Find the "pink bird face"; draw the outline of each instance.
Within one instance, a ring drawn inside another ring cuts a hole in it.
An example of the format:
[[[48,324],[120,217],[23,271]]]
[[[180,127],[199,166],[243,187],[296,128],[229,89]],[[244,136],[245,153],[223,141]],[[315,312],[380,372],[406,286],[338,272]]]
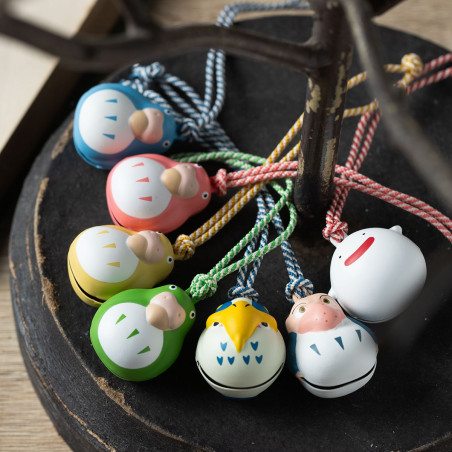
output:
[[[151,230],[167,233],[172,231],[183,224],[189,217],[197,213],[207,206],[211,197],[211,186],[209,177],[204,169],[198,165],[187,163],[180,163],[163,156],[155,154],[145,154],[125,159],[118,163],[110,172],[107,183],[107,201],[110,213],[115,223],[136,231]]]
[[[337,326],[346,317],[338,303],[332,297],[321,293],[298,299],[300,301],[295,301],[294,305],[286,321],[286,328],[289,333],[294,332],[300,334],[311,332],[327,331]]]

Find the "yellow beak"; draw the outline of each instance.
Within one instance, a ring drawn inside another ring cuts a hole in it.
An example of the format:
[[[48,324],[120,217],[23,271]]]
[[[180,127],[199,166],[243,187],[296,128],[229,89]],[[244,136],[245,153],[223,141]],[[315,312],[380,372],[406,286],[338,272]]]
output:
[[[208,329],[214,322],[218,322],[222,324],[233,342],[238,353],[240,353],[243,347],[248,340],[254,333],[261,323],[268,324],[268,326],[277,331],[277,324],[275,319],[267,313],[259,310],[252,306],[251,301],[246,299],[239,299],[234,301],[231,305],[225,309],[214,313],[207,319],[206,326]]]

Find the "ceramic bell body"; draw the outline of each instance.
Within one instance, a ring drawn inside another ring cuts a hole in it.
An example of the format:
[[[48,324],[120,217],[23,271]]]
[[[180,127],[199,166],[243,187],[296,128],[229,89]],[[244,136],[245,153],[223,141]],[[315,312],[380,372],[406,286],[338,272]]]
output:
[[[375,371],[378,348],[373,333],[364,325],[346,316],[333,298],[323,294],[315,294],[295,302],[290,314],[286,321],[286,326],[289,333],[288,355],[287,360],[289,368],[307,390],[317,396],[324,398],[333,398],[343,396],[353,392],[365,385],[371,378]]]
[[[142,381],[154,378],[169,368],[178,357],[186,335],[192,326],[196,315],[194,305],[191,299],[184,290],[174,285],[169,285],[150,289],[132,289],[119,293],[108,300],[97,310],[92,322],[90,333],[91,340],[95,351],[103,363],[113,374],[122,379],[130,381]]]
[[[211,387],[226,397],[242,399],[255,397],[269,387],[276,379],[284,366],[285,358],[285,345],[281,334],[277,328],[276,321],[263,306],[246,298],[239,298],[222,305],[207,319],[206,328],[199,338],[196,350],[196,362],[202,375]]]
[[[67,261],[69,276],[73,289],[82,301],[94,307],[99,307],[105,300],[122,291],[132,288],[151,288],[169,275],[174,267],[174,256],[171,243],[165,235],[151,231],[143,231],[139,233],[128,229],[116,226],[104,225],[89,228],[80,233],[74,240],[69,249]]]
[[[122,159],[128,156],[149,152],[160,153],[167,151],[177,137],[176,123],[172,114],[152,102],[134,89],[119,83],[105,83],[93,87],[80,98],[75,111],[73,137],[76,150],[85,161],[98,168],[105,169],[110,169]]]
[[[329,294],[335,298],[350,315],[366,322],[380,322],[390,320],[402,312],[420,291],[425,283],[426,275],[426,265],[424,257],[419,247],[403,235],[400,227],[396,226],[390,229],[378,228],[369,228],[358,231],[346,237],[337,247],[332,257],[330,269],[331,289]]]
[[[191,216],[199,212],[207,206],[211,197],[211,185],[209,177],[204,169],[199,165],[187,163],[179,163],[161,155],[153,154],[145,154],[124,159],[111,170],[107,180],[107,202],[110,214],[115,223],[136,231],[151,230],[167,233],[176,229],[180,226]]]

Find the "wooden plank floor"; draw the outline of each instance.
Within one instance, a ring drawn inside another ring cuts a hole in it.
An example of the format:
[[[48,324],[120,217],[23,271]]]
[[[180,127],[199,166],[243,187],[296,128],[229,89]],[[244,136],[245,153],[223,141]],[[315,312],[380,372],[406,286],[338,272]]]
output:
[[[1,221],[5,225],[0,230],[0,321],[2,326],[0,330],[0,451],[22,451],[29,448],[34,451],[65,451],[69,449],[57,432],[42,407],[28,379],[17,342],[11,304],[9,284],[9,269],[7,253],[7,223],[12,215],[3,211]],[[452,50],[452,28],[450,24],[452,17],[452,5],[449,0],[407,0],[396,8],[378,19],[378,23],[412,33],[441,45]],[[153,14],[163,22],[170,24],[177,24],[196,21],[213,22],[220,9],[226,2],[218,0],[163,0],[153,2]]]

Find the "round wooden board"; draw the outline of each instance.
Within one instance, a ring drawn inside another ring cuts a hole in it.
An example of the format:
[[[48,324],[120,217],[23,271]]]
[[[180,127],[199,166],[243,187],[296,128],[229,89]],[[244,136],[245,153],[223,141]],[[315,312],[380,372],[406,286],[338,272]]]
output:
[[[195,345],[209,314],[226,299],[227,290],[234,284],[235,274],[221,281],[216,295],[197,304],[198,319],[186,340],[180,357],[168,371],[151,381],[140,383],[123,382],[109,373],[96,356],[88,336],[94,309],[80,302],[70,286],[66,266],[67,251],[76,234],[93,225],[110,224],[104,193],[107,173],[89,166],[77,156],[72,141],[70,116],[48,142],[37,159],[24,185],[13,223],[10,250],[13,305],[20,345],[30,378],[46,410],[63,437],[74,450],[277,450],[409,450],[421,447],[448,450],[452,447],[451,430],[452,368],[449,323],[452,313],[444,292],[431,294],[440,300],[440,314],[422,319],[422,331],[410,348],[396,354],[397,344],[385,342],[391,323],[372,327],[382,341],[376,374],[364,388],[342,399],[320,399],[308,394],[286,369],[268,390],[253,400],[237,401],[224,398],[208,387],[197,370],[194,358]],[[221,124],[242,151],[267,156],[299,114],[304,101],[304,75],[233,58],[227,58],[228,93],[225,108],[220,117]],[[406,235],[419,245],[426,256],[431,279],[433,262],[438,250],[446,250],[450,262],[450,246],[444,237],[425,221],[363,194],[351,193],[342,217],[353,231],[370,226],[390,227],[400,223]],[[450,214],[427,189],[400,154],[389,144],[383,128],[379,128],[362,172],[384,184],[413,195]],[[186,289],[195,274],[208,271],[254,223],[256,208],[252,202],[216,237],[198,249],[190,262],[177,262],[175,271],[165,283],[175,283]],[[439,148],[447,152],[452,141],[452,129],[447,126],[452,113],[452,81],[447,81],[415,93],[409,100],[410,110]],[[288,279],[279,250],[265,258],[256,283],[262,301],[276,318],[285,338],[284,322],[290,307],[282,294]],[[328,266],[334,248],[321,237],[321,230],[308,240],[297,230],[291,240],[305,275],[313,281],[317,292],[329,291]],[[400,32],[381,29],[386,61],[397,63],[405,53],[416,52],[426,61],[445,52],[436,46]],[[309,18],[280,17],[243,22],[239,25],[301,42],[309,36]],[[205,54],[191,54],[163,61],[169,73],[177,74],[202,92]],[[216,197],[209,208],[169,235],[172,241],[180,232],[191,233],[226,201]],[[339,162],[344,162],[357,120],[344,120]],[[347,105],[361,105],[370,99],[363,88],[350,91]],[[194,150],[194,146],[180,144],[174,151]],[[353,61],[351,75],[361,71],[358,61]],[[218,166],[213,164],[205,166],[212,175]],[[400,331],[401,342],[406,332]]]

